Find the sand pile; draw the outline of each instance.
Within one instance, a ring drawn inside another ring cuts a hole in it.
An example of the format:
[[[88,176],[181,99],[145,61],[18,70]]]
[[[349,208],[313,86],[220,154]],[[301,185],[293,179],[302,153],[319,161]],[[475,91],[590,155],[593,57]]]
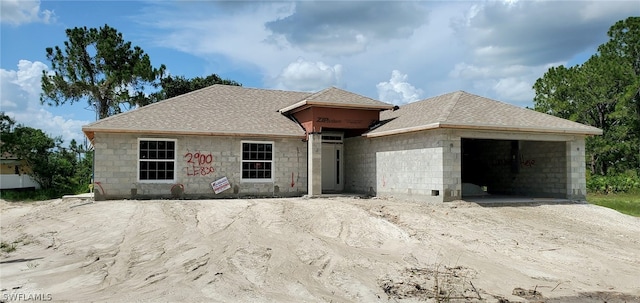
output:
[[[451,300],[486,302],[603,302],[632,302],[640,297],[640,219],[588,204],[487,207],[461,201],[441,204],[424,204],[386,199],[341,198],[172,201],[107,201],[82,205],[80,200],[56,200],[31,204],[0,202],[2,242],[15,244],[16,250],[0,256],[0,281],[4,300],[11,294],[46,294],[55,301],[290,302],[415,302]]]

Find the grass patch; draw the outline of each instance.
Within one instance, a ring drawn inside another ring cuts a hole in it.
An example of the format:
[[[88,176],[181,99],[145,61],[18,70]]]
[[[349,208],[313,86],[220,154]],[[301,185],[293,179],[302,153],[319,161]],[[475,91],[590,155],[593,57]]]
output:
[[[640,217],[640,191],[633,192],[627,193],[603,194],[597,194],[595,193],[587,195],[587,201],[592,204],[602,206],[616,210],[622,213],[638,217]]]
[[[0,191],[0,198],[12,202],[29,202],[49,200],[59,198],[63,195],[52,190],[34,189],[29,190],[4,190]]]

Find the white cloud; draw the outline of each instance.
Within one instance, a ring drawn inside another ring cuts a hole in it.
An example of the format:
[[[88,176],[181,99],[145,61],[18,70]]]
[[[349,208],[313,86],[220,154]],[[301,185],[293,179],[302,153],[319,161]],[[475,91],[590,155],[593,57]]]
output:
[[[493,87],[493,89],[500,100],[512,100],[518,102],[523,102],[532,101],[534,96],[534,92],[530,83],[530,82],[524,79],[516,77],[510,77],[506,78],[499,79]]]
[[[577,9],[577,12],[584,21],[594,22],[610,22],[614,16],[618,19],[623,19],[629,16],[637,16],[640,12],[640,5],[635,1],[618,0],[614,1],[583,1],[581,8]]]
[[[456,64],[454,68],[449,74],[452,77],[457,78],[472,79],[486,77],[490,75],[490,70],[486,67],[480,67],[468,64],[464,62]]]
[[[222,65],[218,62],[223,60],[226,64],[236,65],[230,69],[245,68],[256,68],[262,72],[265,79],[271,79],[277,76],[281,71],[282,67],[301,55],[299,51],[294,51],[291,47],[269,40],[270,33],[265,28],[264,24],[273,19],[289,15],[294,4],[279,2],[213,2],[193,1],[167,2],[159,1],[147,9],[145,14],[136,16],[136,21],[152,29],[149,33],[149,39],[157,46],[178,50],[210,61],[218,68]],[[318,57],[304,55],[307,59]],[[220,74],[220,69],[215,71]]]
[[[316,90],[335,85],[363,95],[407,102],[412,94],[394,87],[394,78],[382,83],[382,94],[377,84],[392,70],[400,70],[414,78],[413,90],[422,92],[421,97],[433,96],[458,90],[463,90],[523,106],[532,106],[533,84],[550,66],[592,54],[599,43],[605,42],[607,29],[618,20],[628,17],[630,11],[639,11],[634,1],[483,1],[353,2],[318,1],[288,2],[216,2],[183,1],[179,2],[153,2],[143,15],[134,19],[150,27],[150,39],[158,45],[183,51],[211,62],[218,70],[242,70],[260,74],[263,80],[262,87],[302,90]],[[301,62],[292,62],[293,58],[306,58]],[[396,84],[408,82],[397,79]]]
[[[55,15],[53,11],[40,9],[40,1],[20,0],[2,0],[0,3],[0,19],[2,23],[7,23],[15,26],[35,22],[49,23],[55,20]]]
[[[513,65],[490,65],[480,66],[462,62],[457,64],[449,73],[449,78],[461,80],[462,86],[472,88],[474,93],[483,95],[500,100],[507,101],[520,106],[531,106],[534,95],[533,83],[547,71],[551,67],[567,63],[565,62],[560,62],[535,66]]]
[[[532,87],[536,80],[544,75],[549,67],[567,63],[577,57],[596,52],[597,46],[607,40],[606,31],[618,20],[627,18],[632,11],[640,12],[640,7],[632,1],[486,1],[468,7],[462,17],[452,19],[451,25],[466,54],[450,69],[448,77],[459,84],[461,89],[521,106],[532,106],[535,93]]]
[[[474,79],[516,76],[528,73],[532,67],[521,65],[506,65],[502,66],[498,65],[492,66],[481,66],[465,63],[467,62],[462,62],[455,65],[452,71],[450,71],[449,76],[467,79]]]
[[[76,120],[55,115],[47,110],[41,105],[39,100],[42,71],[48,69],[44,63],[36,61],[20,60],[18,66],[18,70],[10,70],[0,69],[0,97],[2,110],[9,116],[13,118],[18,123],[31,127],[41,129],[46,133],[53,137],[61,136],[67,144],[72,138],[81,143],[85,138],[81,131],[82,125],[88,124],[89,121]]]
[[[252,2],[239,5],[229,2],[220,3],[184,2],[160,2],[149,7],[144,15],[135,16],[136,21],[151,28],[148,38],[159,46],[175,49],[194,55],[215,64],[218,73],[224,70],[241,68],[262,74],[264,88],[300,87],[289,83],[283,67],[290,66],[293,58],[301,58],[310,63],[322,62],[334,68],[337,62],[340,66],[339,79],[301,88],[309,90],[334,85],[374,98],[377,94],[375,85],[393,69],[400,69],[423,80],[424,86],[434,82],[433,78],[445,78],[452,59],[441,56],[461,53],[451,38],[453,32],[449,27],[449,18],[459,13],[468,4],[460,3],[445,6],[435,2],[400,2],[401,7],[390,9],[390,16],[381,19],[353,14],[352,21],[335,18],[307,20],[309,32],[297,31],[296,35],[309,35],[296,40],[290,40],[285,33],[292,33],[293,29],[285,29],[277,34],[267,28],[267,24],[302,12],[295,9],[301,3],[265,2]],[[340,35],[354,29],[353,43],[340,44],[340,39],[332,39],[322,46],[327,51],[311,50],[303,46],[322,42],[321,38],[332,32],[322,30],[324,24],[341,28]],[[381,6],[361,2],[343,5],[358,7],[370,5],[378,8],[363,9],[362,14],[369,12],[375,16],[384,15],[384,8],[393,6],[391,2]],[[346,59],[342,54],[347,51],[342,48],[358,47],[359,43],[367,44],[365,51],[352,54]],[[338,2],[319,2],[312,5],[303,3],[305,7],[318,6],[326,13]],[[426,23],[426,11],[433,22]],[[408,20],[403,20],[403,16],[408,16]],[[411,9],[414,5],[420,8]]]
[[[606,30],[618,20],[640,12],[640,6],[634,1],[490,1],[470,7],[464,17],[455,19],[452,24],[458,34],[468,46],[476,60],[492,64],[513,64],[536,65],[552,62],[570,60],[576,53],[593,48],[606,41]]]
[[[393,70],[389,81],[385,82],[381,82],[376,85],[379,100],[399,105],[405,104],[419,100],[423,92],[422,90],[414,87],[414,86],[407,82],[408,76],[397,70]]]
[[[338,64],[330,66],[320,61],[316,62],[305,61],[301,58],[296,61],[291,63],[285,67],[277,78],[275,87],[279,89],[299,91],[317,91],[332,86],[338,86],[342,73],[342,66]]]

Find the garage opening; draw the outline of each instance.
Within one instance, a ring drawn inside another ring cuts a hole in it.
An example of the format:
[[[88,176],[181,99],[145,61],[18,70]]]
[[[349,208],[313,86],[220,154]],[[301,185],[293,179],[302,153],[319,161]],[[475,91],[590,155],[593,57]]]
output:
[[[462,138],[462,198],[469,197],[496,196],[512,196],[542,198],[565,198],[567,191],[567,165],[566,142],[542,141],[502,140]]]

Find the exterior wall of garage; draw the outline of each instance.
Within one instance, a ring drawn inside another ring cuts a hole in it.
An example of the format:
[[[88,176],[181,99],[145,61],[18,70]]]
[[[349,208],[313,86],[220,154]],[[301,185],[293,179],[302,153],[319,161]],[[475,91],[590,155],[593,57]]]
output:
[[[493,153],[485,164],[493,182],[487,185],[489,189],[500,193],[544,197],[552,197],[579,200],[584,200],[586,195],[585,164],[585,141],[584,136],[563,135],[557,134],[474,131],[454,131],[452,137],[498,140]],[[518,171],[514,173],[509,162],[511,151],[510,140],[519,140]]]
[[[566,142],[520,141],[520,151],[518,164],[520,169],[515,175],[511,185],[515,189],[512,193],[521,195],[566,198],[567,185],[566,156]]]
[[[349,192],[365,193],[382,197],[387,196],[419,199],[423,201],[450,201],[462,198],[462,138],[490,139],[495,146],[486,149],[491,153],[481,156],[486,159],[484,164],[491,181],[488,185],[492,191],[505,194],[541,197],[551,197],[584,200],[586,191],[585,170],[584,137],[579,136],[551,134],[438,129],[372,138],[358,137],[345,139],[345,190]],[[519,140],[518,171],[512,174],[510,161],[511,151],[511,140]]]
[[[463,163],[463,170],[472,170],[480,174],[481,178],[475,178],[470,182],[480,186],[486,186],[489,193],[496,194],[519,195],[541,197],[553,197],[564,198],[566,191],[566,155],[564,142],[542,141],[482,140],[474,143],[473,151],[466,149],[467,144],[463,144],[464,153],[471,158]]]
[[[383,197],[388,196],[407,198],[418,198],[423,201],[450,201],[460,198],[460,173],[455,171],[459,168],[460,140],[450,140],[448,132],[441,130],[433,130],[371,138],[358,137],[345,139],[345,191],[364,193]]]
[[[93,144],[95,149],[95,188],[96,200],[132,198],[226,198],[248,196],[299,196],[305,194],[307,189],[307,145],[299,138],[265,138],[198,136],[156,136],[141,134],[120,134],[96,133]],[[175,182],[151,182],[138,180],[138,138],[174,139],[176,143]],[[241,180],[242,141],[273,142],[273,177],[271,182],[253,182]],[[232,187],[216,195],[211,186],[211,182],[226,176]],[[204,161],[194,161],[196,154],[205,155]]]
[[[567,177],[566,198],[577,200],[586,200],[586,177],[585,138],[581,137],[566,142],[566,159],[567,157],[566,167]]]
[[[496,167],[490,178],[497,181],[490,185],[491,189],[509,194],[564,198],[582,200],[586,195],[584,140],[582,136],[435,129],[410,133],[371,138],[361,137],[348,138],[344,140],[345,192],[362,193],[384,197],[389,196],[438,202],[460,199],[462,186],[462,157],[461,138],[470,138],[500,140],[492,151],[493,155],[487,155],[488,164]],[[156,136],[141,134],[118,134],[96,133],[94,143],[96,160],[95,175],[96,200],[131,198],[224,198],[248,196],[300,196],[307,193],[307,143],[298,138],[270,138],[191,136]],[[155,138],[176,140],[176,176],[174,182],[139,182],[138,177],[138,138]],[[264,141],[273,143],[273,179],[268,182],[246,182],[241,179],[241,147],[243,141]],[[510,166],[505,164],[509,154],[510,140],[519,140],[519,172],[514,175],[510,173]],[[213,193],[211,182],[223,177],[228,178],[232,188],[218,194]],[[211,163],[189,163],[187,154],[211,155]]]

